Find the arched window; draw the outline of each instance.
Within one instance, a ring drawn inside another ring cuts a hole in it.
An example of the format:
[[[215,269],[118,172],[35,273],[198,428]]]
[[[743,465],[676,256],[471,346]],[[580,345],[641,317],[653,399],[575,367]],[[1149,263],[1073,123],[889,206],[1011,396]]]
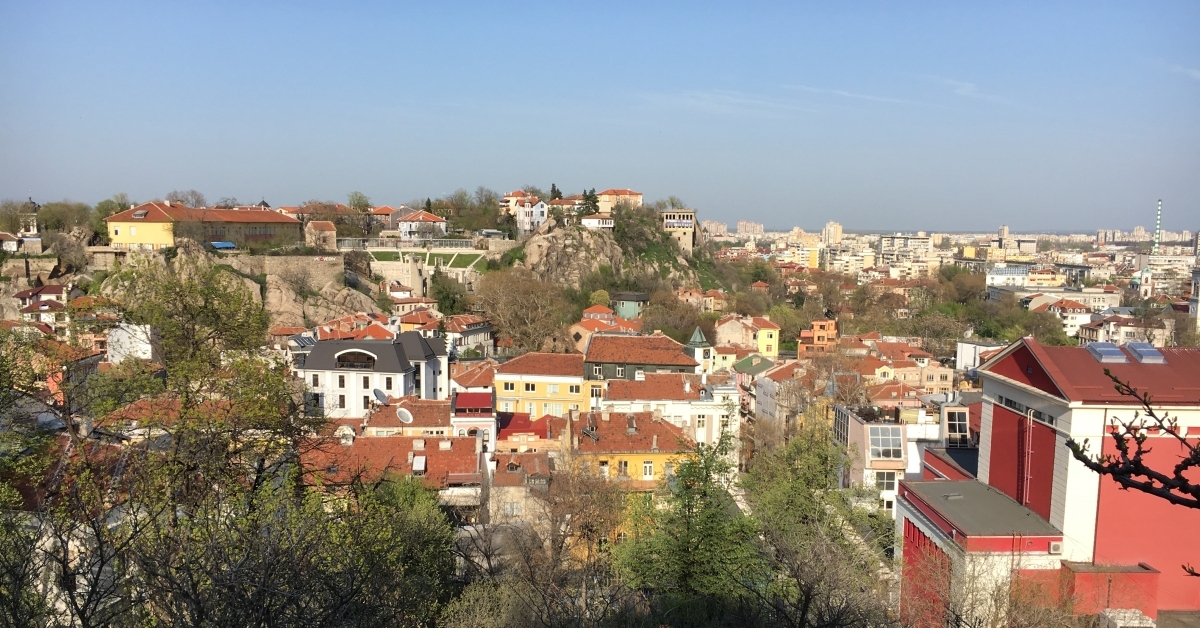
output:
[[[489,430],[485,428],[482,432],[483,441],[486,442],[490,441],[489,440]]]
[[[467,436],[472,437],[476,437],[478,434],[478,429],[476,428],[470,428],[468,432],[467,431]]]
[[[350,350],[339,354],[336,357],[335,367],[339,369],[355,369],[370,370],[374,369],[376,358],[374,355],[361,351]]]
[[[460,428],[458,431],[458,436],[461,437],[465,437],[467,433],[465,429]]]

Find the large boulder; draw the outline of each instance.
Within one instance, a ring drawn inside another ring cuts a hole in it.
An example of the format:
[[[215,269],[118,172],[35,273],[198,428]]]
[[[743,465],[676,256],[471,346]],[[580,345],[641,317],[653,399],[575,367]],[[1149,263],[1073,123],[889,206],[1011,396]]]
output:
[[[623,266],[625,255],[609,233],[599,230],[591,230],[576,226],[553,229],[552,218],[524,243],[524,261],[520,263],[530,270],[541,280],[561,285],[579,288],[582,278],[606,265],[618,273]]]

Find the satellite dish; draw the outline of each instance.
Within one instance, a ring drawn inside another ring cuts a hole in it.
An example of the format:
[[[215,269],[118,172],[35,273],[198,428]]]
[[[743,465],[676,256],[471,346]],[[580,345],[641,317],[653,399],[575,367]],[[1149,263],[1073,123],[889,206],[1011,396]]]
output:
[[[396,411],[397,418],[403,423],[406,424],[412,423],[413,419],[412,415],[407,409],[403,408],[397,408]]]
[[[385,405],[388,403],[388,396],[378,389],[374,389],[373,392],[374,396],[379,403]]]

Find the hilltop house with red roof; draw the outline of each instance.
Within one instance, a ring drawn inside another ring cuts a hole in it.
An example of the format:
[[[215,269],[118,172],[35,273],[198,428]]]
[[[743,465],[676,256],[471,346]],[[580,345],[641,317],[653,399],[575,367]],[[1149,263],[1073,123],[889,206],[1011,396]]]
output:
[[[974,479],[965,475],[966,464],[951,464],[939,451],[925,457],[926,481],[902,481],[897,492],[897,532],[904,540],[897,549],[902,567],[901,613],[921,626],[944,623],[946,597],[952,594],[951,570],[973,564],[1003,587],[1011,581],[1038,587],[1047,601],[1070,602],[1076,614],[1094,614],[1112,608],[1133,609],[1162,623],[1174,613],[1200,612],[1200,578],[1189,577],[1179,565],[1200,564],[1200,545],[1188,539],[1188,532],[1200,529],[1200,510],[1179,507],[1160,497],[1123,488],[1111,478],[1098,475],[1075,460],[1065,441],[1087,442],[1093,455],[1115,454],[1114,440],[1107,435],[1111,419],[1132,420],[1142,405],[1115,390],[1105,371],[1151,397],[1155,407],[1178,421],[1177,435],[1194,444],[1200,437],[1200,349],[1101,344],[1078,347],[1045,347],[1029,336],[1009,345],[978,368],[983,388]],[[1163,430],[1149,430],[1145,463],[1168,474],[1184,451],[1175,435]]]
[[[603,216],[610,216],[615,206],[621,203],[625,203],[635,207],[640,207],[643,203],[643,197],[642,193],[627,189],[607,189],[597,194],[598,206],[599,214]]]
[[[274,242],[291,244],[305,240],[301,222],[285,214],[265,208],[228,209],[193,208],[168,201],[152,201],[112,215],[105,219],[111,246],[118,249],[149,249],[156,250],[173,247],[177,236],[188,237],[201,241],[229,241],[239,245],[251,242]]]
[[[395,229],[399,234],[400,238],[405,240],[434,239],[446,235],[446,220],[434,214],[424,210],[417,210],[395,219]]]
[[[316,220],[311,220],[304,226],[305,242],[306,246],[315,248],[319,251],[337,251],[337,241],[336,226],[332,221]]]

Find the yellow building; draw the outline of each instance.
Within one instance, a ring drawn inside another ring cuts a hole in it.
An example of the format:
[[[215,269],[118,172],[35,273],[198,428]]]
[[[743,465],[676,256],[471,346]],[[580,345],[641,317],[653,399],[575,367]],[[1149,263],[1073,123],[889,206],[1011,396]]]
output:
[[[658,487],[660,481],[672,475],[679,459],[690,451],[692,445],[681,429],[654,412],[587,412],[570,416],[571,443],[570,455],[582,470],[620,482],[627,490],[651,491]]]
[[[584,382],[584,356],[579,354],[526,353],[503,364],[495,371],[496,411],[527,413],[534,417],[549,415],[563,417],[572,410],[585,411],[589,408],[589,399],[593,396],[599,400],[603,395],[603,382]]]
[[[140,249],[157,250],[175,246],[175,237],[189,237],[198,241],[229,241],[239,245],[255,242],[295,243],[304,241],[301,221],[268,209],[197,209],[166,201],[154,201],[114,214],[106,219],[109,237],[112,247],[120,249]]]

